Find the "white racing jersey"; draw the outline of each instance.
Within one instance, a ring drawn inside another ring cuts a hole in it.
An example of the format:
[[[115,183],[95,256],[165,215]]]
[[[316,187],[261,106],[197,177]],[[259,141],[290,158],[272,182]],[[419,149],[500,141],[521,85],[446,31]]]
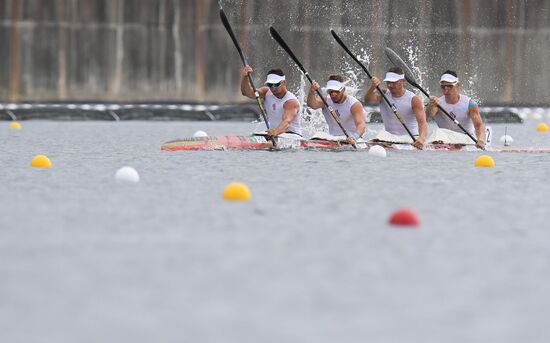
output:
[[[269,124],[271,128],[275,128],[280,124],[284,110],[283,106],[286,101],[293,99],[299,102],[297,98],[294,94],[289,91],[287,91],[283,98],[278,99],[269,89],[265,97],[264,106],[268,115]],[[287,130],[288,131],[301,135],[302,134],[301,123],[301,105],[297,114]]]
[[[445,99],[445,96],[439,97],[439,105],[446,110],[451,116],[457,120],[466,131],[475,137],[475,131],[472,120],[469,115],[469,105],[471,100],[468,96],[460,94],[459,101],[455,104],[448,104]],[[446,115],[439,110],[437,114],[435,115],[434,120],[437,124],[439,128],[442,128],[462,133],[464,132]]]
[[[393,97],[388,89],[385,94],[389,101],[395,105],[400,115],[403,119],[407,127],[414,136],[418,136],[419,132],[418,123],[416,119],[416,116],[412,108],[412,98],[416,95],[407,89],[402,97]],[[380,106],[380,112],[384,126],[386,131],[394,135],[408,135],[406,130],[388,105],[385,100],[382,99]]]
[[[360,102],[354,97],[346,94],[346,99],[341,103],[337,103],[333,102],[329,95],[326,99],[328,104],[328,105],[332,107],[339,118],[343,126],[348,133],[356,132],[356,127],[355,122],[353,116],[351,112],[351,108],[354,104]],[[336,136],[343,135],[343,131],[330,113],[327,107],[323,107],[322,112],[328,125],[329,131],[330,134]]]

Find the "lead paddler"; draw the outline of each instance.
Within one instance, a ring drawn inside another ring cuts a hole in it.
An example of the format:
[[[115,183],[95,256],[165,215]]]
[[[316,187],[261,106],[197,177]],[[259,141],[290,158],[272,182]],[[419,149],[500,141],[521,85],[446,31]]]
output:
[[[291,92],[287,90],[286,78],[284,72],[280,69],[272,69],[267,74],[267,78],[264,86],[257,89],[260,96],[264,101],[264,106],[267,113],[270,129],[266,130],[267,135],[272,136],[278,136],[284,133],[294,135],[298,138],[302,137],[301,120],[301,106],[296,96]],[[241,77],[241,94],[249,98],[255,99],[254,91],[248,80],[247,73],[250,73],[254,70],[249,66],[242,68]]]
[[[427,107],[426,111],[436,122],[439,127],[462,133],[461,129],[451,120],[440,111],[437,106],[438,104],[448,112],[454,119],[458,121],[465,130],[471,135],[475,135],[477,142],[476,147],[483,149],[485,145],[485,128],[479,112],[478,104],[468,96],[459,93],[461,85],[456,72],[451,70],[447,70],[441,75],[440,84],[443,94],[440,98],[432,97]]]

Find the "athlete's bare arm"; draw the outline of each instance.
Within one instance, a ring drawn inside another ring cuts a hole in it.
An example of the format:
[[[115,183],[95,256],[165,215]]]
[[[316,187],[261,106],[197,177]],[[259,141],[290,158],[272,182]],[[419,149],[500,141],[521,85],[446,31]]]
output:
[[[471,119],[475,129],[476,136],[477,142],[479,142],[475,145],[480,148],[484,148],[485,144],[485,127],[480,115],[478,105],[477,107],[477,104],[469,107],[469,115]]]
[[[353,117],[356,128],[356,132],[359,136],[360,138],[365,133],[366,127],[365,111],[361,103],[360,102],[356,102],[350,109]]]
[[[415,114],[419,129],[419,136],[416,140],[413,145],[421,150],[423,148],[427,135],[428,127],[426,119],[426,115],[425,113],[423,104],[418,96],[414,96],[411,101],[412,109]]]
[[[283,106],[284,111],[282,115],[282,119],[278,126],[267,130],[267,134],[271,136],[277,136],[287,131],[293,121],[299,113],[299,105],[298,100],[292,99],[285,102]]]
[[[324,104],[317,94],[316,90],[320,88],[319,84],[315,81],[313,81],[310,87],[310,88],[307,99],[307,104],[310,108],[314,109],[318,109],[323,108]]]
[[[248,79],[248,78],[247,74],[253,72],[253,69],[249,66],[245,66],[241,71],[241,84],[240,86],[242,95],[252,99],[255,99],[255,95],[252,87]],[[264,87],[257,88],[257,90],[261,98],[264,98],[266,93],[267,93],[268,88],[264,86]]]
[[[382,97],[380,93],[377,89],[376,87],[380,85],[380,81],[377,77],[373,77],[371,81],[371,83],[365,95],[364,99],[365,103],[370,104],[378,104],[382,101]]]

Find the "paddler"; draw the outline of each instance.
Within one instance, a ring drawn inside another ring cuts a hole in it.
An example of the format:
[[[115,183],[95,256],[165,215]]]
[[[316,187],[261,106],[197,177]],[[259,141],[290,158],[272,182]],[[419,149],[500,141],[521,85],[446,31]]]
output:
[[[267,74],[265,85],[257,89],[260,96],[264,101],[264,106],[268,116],[268,120],[270,128],[266,130],[267,135],[272,136],[278,136],[284,133],[294,135],[298,138],[302,137],[301,120],[301,109],[300,104],[296,96],[291,92],[287,90],[286,78],[284,72],[280,69],[272,69]],[[247,73],[250,73],[254,70],[249,66],[242,68],[241,77],[241,93],[248,98],[255,99],[254,91],[247,77]]]
[[[357,139],[363,136],[366,127],[365,120],[365,114],[364,109],[360,101],[354,97],[346,93],[346,87],[344,77],[340,75],[330,75],[326,85],[326,90],[328,94],[326,98],[327,104],[332,107],[339,118],[342,125],[349,135],[346,140],[351,144],[355,144]],[[340,136],[344,135],[343,131],[325,106],[321,98],[319,98],[316,91],[321,87],[315,80],[311,84],[307,100],[307,105],[313,109],[318,109],[322,108],[322,112],[324,116],[329,129],[329,134],[336,136]]]
[[[432,97],[429,102],[426,111],[435,121],[439,127],[461,133],[465,133],[455,123],[439,110],[438,104],[448,112],[451,116],[455,118],[468,133],[476,138],[477,142],[476,146],[483,149],[485,145],[485,127],[480,115],[477,103],[468,96],[459,93],[461,85],[456,72],[451,70],[446,70],[442,75],[440,79],[440,84],[443,94],[440,98]]]
[[[410,91],[405,88],[405,76],[403,70],[398,67],[391,67],[387,72],[383,81],[386,82],[387,89],[385,94],[391,104],[395,105],[405,124],[415,138],[413,145],[418,149],[422,149],[426,139],[428,128],[424,107],[420,98]],[[376,88],[381,82],[377,77],[373,77],[364,99],[367,104],[380,104],[380,112],[384,126],[386,131],[394,135],[408,135],[406,130]]]

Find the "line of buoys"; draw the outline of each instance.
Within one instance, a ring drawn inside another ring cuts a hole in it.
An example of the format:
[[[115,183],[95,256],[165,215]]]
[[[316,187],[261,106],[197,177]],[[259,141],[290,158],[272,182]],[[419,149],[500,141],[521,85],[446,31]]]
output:
[[[224,189],[222,195],[223,200],[230,201],[243,202],[251,200],[251,192],[247,185],[241,182],[230,182]],[[402,208],[393,212],[388,219],[388,223],[392,225],[410,227],[414,227],[420,225],[420,220],[417,214],[413,210],[406,208]],[[115,174],[115,179],[120,182],[131,183],[137,183],[141,180],[138,172],[132,167],[126,166],[117,170]],[[48,157],[44,155],[37,155],[31,161],[31,166],[37,168],[51,168],[52,164]],[[490,155],[481,155],[476,158],[475,163],[475,167],[492,167],[496,164]],[[374,145],[369,149],[368,154],[379,157],[386,157],[386,150],[381,145]],[[507,135],[500,138],[500,142],[513,142],[513,138]],[[198,131],[192,136],[197,137],[208,137],[205,131]],[[9,128],[21,128],[18,122],[12,122]],[[547,124],[541,123],[542,128],[548,130]],[[538,128],[537,126],[537,130],[544,131]]]
[[[495,163],[491,156],[487,155],[481,155],[477,157],[474,163],[475,166],[478,167],[494,167],[495,165]]]
[[[31,167],[38,168],[51,168],[52,165],[50,160],[47,156],[43,155],[37,155],[33,157],[30,163]]]
[[[251,193],[248,187],[244,183],[238,182],[232,182],[226,186],[222,194],[222,199],[229,201],[249,201],[251,198]]]

